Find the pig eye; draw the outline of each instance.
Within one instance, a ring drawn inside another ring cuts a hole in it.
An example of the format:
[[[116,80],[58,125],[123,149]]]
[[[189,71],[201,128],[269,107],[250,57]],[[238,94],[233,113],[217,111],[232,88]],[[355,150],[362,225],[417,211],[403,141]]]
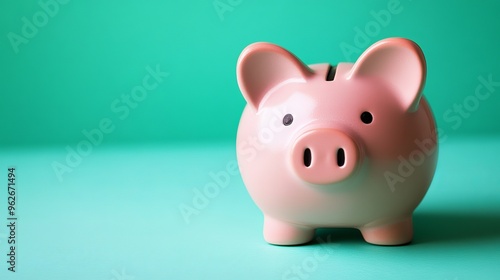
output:
[[[360,117],[361,121],[366,124],[369,124],[373,121],[373,117],[371,113],[366,111],[362,113]]]
[[[283,119],[283,124],[286,126],[288,126],[292,124],[293,120],[293,116],[290,114],[286,114]]]

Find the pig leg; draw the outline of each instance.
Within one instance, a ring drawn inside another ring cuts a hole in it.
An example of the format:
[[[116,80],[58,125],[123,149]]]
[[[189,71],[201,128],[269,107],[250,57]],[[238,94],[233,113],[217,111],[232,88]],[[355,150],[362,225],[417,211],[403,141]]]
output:
[[[293,245],[300,244],[308,242],[312,240],[314,236],[314,228],[289,223],[282,221],[269,217],[264,217],[264,237],[267,242],[272,244],[279,245]]]
[[[400,245],[408,243],[412,240],[413,235],[412,216],[394,223],[373,227],[367,227],[359,228],[366,242],[371,243],[377,245]]]

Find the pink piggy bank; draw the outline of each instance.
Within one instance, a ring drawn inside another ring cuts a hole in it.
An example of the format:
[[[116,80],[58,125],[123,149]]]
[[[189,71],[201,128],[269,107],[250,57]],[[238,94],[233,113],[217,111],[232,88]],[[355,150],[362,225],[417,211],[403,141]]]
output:
[[[240,171],[247,190],[264,215],[264,239],[271,244],[290,245],[305,243],[313,239],[315,228],[336,227],[358,228],[367,242],[380,245],[397,245],[411,242],[413,235],[412,214],[425,195],[432,180],[437,162],[437,141],[434,118],[422,91],[426,75],[426,64],[422,51],[414,42],[401,38],[390,38],[378,42],[367,49],[355,63],[341,63],[336,66],[325,64],[306,65],[285,49],[269,43],[255,43],[244,49],[239,58],[237,66],[237,80],[243,96],[247,102],[239,124],[237,139],[237,152]]]

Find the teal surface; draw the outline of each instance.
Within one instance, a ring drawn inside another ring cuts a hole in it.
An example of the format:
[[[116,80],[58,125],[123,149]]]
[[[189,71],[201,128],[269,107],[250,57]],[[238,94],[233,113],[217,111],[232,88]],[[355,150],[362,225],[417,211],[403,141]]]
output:
[[[239,92],[235,78],[236,60],[245,46],[258,41],[267,41],[282,45],[307,63],[354,61],[371,44],[383,38],[398,36],[412,39],[421,46],[426,56],[429,70],[425,93],[433,108],[439,126],[449,134],[494,134],[500,132],[500,124],[495,117],[500,99],[500,36],[500,1],[493,0],[475,1],[394,0],[356,1],[285,1],[208,0],[202,1],[170,1],[164,0],[136,1],[12,0],[0,1],[0,111],[0,146],[73,145],[85,137],[82,131],[97,128],[102,119],[109,118],[117,128],[102,141],[111,144],[130,144],[190,141],[201,139],[210,141],[233,140],[240,114],[245,103]],[[151,69],[160,76],[147,82],[155,86],[141,89],[145,78],[151,75]]]
[[[7,234],[5,225],[0,227],[0,279],[137,279],[414,279],[462,280],[467,279],[497,279],[500,274],[500,177],[498,162],[500,155],[500,138],[449,138],[442,143],[437,173],[428,193],[414,215],[415,227],[415,241],[408,246],[387,247],[370,245],[363,241],[358,231],[346,229],[319,229],[316,241],[303,246],[283,247],[266,244],[262,237],[262,215],[248,195],[239,175],[231,172],[235,158],[233,144],[140,147],[136,146],[110,147],[96,150],[60,182],[51,167],[52,162],[66,155],[58,149],[1,150],[0,182],[7,182],[7,167],[16,166],[18,201],[17,205],[18,229],[17,273],[7,271],[5,238]],[[7,202],[5,185],[0,193],[0,224],[6,223]],[[197,193],[216,181],[223,187],[213,189],[205,202],[197,197]],[[183,216],[179,207],[195,207],[200,206],[190,216]],[[192,199],[198,199],[195,206]]]

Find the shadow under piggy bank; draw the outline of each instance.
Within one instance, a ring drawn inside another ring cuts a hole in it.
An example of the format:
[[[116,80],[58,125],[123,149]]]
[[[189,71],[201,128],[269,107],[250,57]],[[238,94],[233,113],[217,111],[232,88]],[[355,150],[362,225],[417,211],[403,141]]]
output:
[[[440,244],[462,244],[476,241],[485,242],[496,240],[500,240],[500,209],[495,212],[470,213],[458,212],[417,212],[413,214],[414,230],[414,237],[412,242],[403,246],[433,243]],[[339,244],[348,244],[359,243],[363,241],[361,234],[358,230],[354,229],[334,228],[317,229],[316,237],[310,244],[326,243]]]
[[[500,210],[495,212],[475,212],[471,213],[457,212],[453,212],[435,213],[431,212],[415,213],[413,218],[414,222],[414,239],[412,244],[427,243],[459,243],[477,241],[483,241],[500,240]]]

